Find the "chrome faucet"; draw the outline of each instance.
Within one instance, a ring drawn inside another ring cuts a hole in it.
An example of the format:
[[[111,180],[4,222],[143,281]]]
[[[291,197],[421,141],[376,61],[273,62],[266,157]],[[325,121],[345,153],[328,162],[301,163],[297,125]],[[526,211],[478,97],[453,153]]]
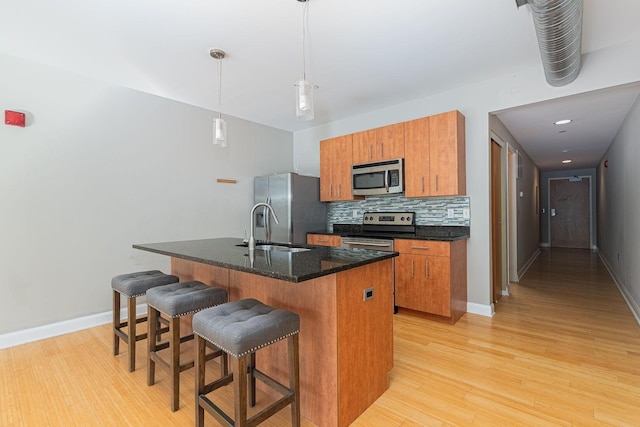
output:
[[[248,243],[248,247],[250,251],[255,250],[256,246],[256,242],[254,236],[255,228],[255,224],[254,217],[256,209],[261,206],[269,209],[271,213],[276,224],[280,223],[272,207],[267,203],[260,202],[254,205],[251,210],[250,215],[250,235]],[[265,221],[267,220],[265,217]]]

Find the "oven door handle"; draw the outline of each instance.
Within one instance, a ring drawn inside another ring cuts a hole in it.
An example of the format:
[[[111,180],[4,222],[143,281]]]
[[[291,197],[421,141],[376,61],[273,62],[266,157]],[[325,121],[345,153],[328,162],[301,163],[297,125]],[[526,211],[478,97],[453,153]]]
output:
[[[342,243],[345,244],[353,244],[363,246],[388,247],[391,247],[391,243],[378,243],[362,242],[346,240],[343,240]]]
[[[389,188],[390,184],[391,174],[390,170],[387,170],[385,173],[385,189],[388,194],[389,192]]]

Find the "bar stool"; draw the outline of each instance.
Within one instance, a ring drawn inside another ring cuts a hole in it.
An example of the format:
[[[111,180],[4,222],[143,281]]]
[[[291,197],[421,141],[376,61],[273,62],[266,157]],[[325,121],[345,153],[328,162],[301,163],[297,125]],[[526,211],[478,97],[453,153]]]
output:
[[[204,427],[204,409],[223,425],[240,427],[257,425],[290,404],[292,426],[300,427],[299,356],[299,330],[300,320],[297,314],[268,306],[254,299],[246,299],[224,304],[199,312],[193,316],[193,328],[196,338],[195,349],[196,385],[196,426]],[[255,362],[255,352],[284,338],[288,340],[289,387],[284,386],[257,369]],[[233,367],[232,372],[209,384],[205,384],[205,342],[209,342],[231,356]],[[247,388],[249,388],[251,407],[255,405],[255,382],[256,378],[280,393],[282,397],[249,419],[247,412]],[[229,383],[234,382],[234,406],[235,422],[205,395]],[[249,387],[244,374],[249,374]]]
[[[119,343],[120,339],[127,343],[129,351],[129,372],[135,371],[135,346],[136,342],[147,338],[147,333],[136,335],[136,324],[146,322],[147,316],[137,318],[136,311],[136,298],[145,295],[148,290],[155,287],[179,282],[179,277],[172,275],[167,275],[157,270],[151,271],[146,271],[124,274],[113,277],[111,283],[113,291],[113,326],[114,338],[113,345],[115,357],[119,354]],[[127,299],[128,318],[126,322],[121,322],[121,295],[124,295]],[[128,332],[123,332],[125,327]]]
[[[170,387],[172,391],[171,407],[172,411],[177,411],[179,407],[179,373],[194,366],[194,360],[180,365],[180,344],[193,339],[193,334],[181,337],[180,332],[180,317],[208,308],[228,302],[228,295],[226,290],[209,286],[197,281],[190,281],[171,284],[150,289],[147,294],[149,332],[150,336],[155,334],[158,321],[162,314],[168,318],[169,328],[169,335],[168,342],[158,343],[153,339],[148,340],[147,382],[149,386],[155,384],[155,365],[157,361],[170,370]],[[158,355],[158,351],[168,347],[170,354],[168,363]],[[216,348],[215,352],[207,356],[207,360],[224,355]],[[226,363],[223,363],[224,370],[226,374]]]

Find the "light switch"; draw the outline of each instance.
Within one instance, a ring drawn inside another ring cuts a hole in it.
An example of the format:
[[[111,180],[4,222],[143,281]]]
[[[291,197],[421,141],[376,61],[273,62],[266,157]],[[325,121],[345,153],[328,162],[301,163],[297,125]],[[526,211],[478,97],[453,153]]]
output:
[[[447,212],[447,217],[450,218],[454,218],[454,210],[453,208],[449,208]]]

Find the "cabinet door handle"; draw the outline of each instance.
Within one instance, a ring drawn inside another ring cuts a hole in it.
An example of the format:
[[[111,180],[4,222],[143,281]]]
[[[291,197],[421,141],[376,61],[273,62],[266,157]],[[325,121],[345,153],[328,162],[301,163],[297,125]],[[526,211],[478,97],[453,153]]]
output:
[[[438,175],[436,175],[435,178],[435,191],[438,191]]]
[[[424,176],[422,176],[421,179],[421,191],[423,194],[425,190],[424,183]]]
[[[411,276],[413,279],[414,275],[414,260],[411,260]]]
[[[318,239],[317,241],[320,243],[326,243],[329,241],[326,239]]]
[[[332,184],[330,184],[329,193],[329,194],[330,199],[333,195],[332,190]]]
[[[427,246],[411,246],[411,249],[428,250],[429,250],[429,247]]]
[[[340,197],[341,197],[341,184],[338,184],[338,192],[337,196]]]
[[[380,158],[383,158],[383,144],[380,144],[380,150],[379,148]]]
[[[372,145],[369,145],[368,150],[368,159],[371,160],[372,158]]]
[[[425,276],[428,280],[429,276],[429,265],[428,260],[429,259],[425,260]]]

